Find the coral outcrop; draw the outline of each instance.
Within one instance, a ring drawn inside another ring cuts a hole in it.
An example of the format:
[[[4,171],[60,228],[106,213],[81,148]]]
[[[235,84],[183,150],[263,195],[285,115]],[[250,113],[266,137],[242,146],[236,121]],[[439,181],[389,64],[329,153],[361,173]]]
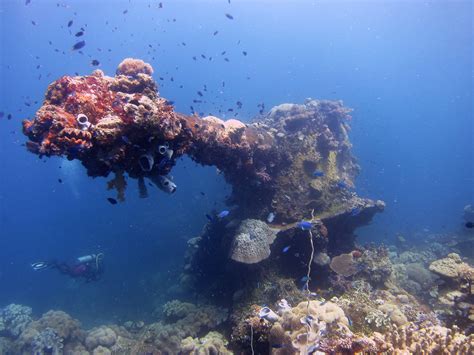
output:
[[[458,282],[462,280],[474,280],[474,269],[467,264],[463,262],[459,255],[455,253],[451,253],[445,258],[440,259],[432,262],[429,267],[429,270],[433,272],[446,279]]]
[[[12,336],[13,337],[18,337],[21,333],[29,324],[32,320],[32,309],[29,307],[16,304],[11,304],[0,310],[0,335]]]
[[[54,349],[62,349],[62,344],[70,343],[83,342],[85,333],[81,328],[81,324],[76,320],[66,313],[62,311],[51,310],[45,313],[40,319],[30,322],[27,327],[23,330],[15,344],[18,353],[33,353],[35,346],[36,348],[44,346],[42,351]]]
[[[474,325],[474,268],[467,263],[463,262],[460,256],[455,253],[450,253],[447,257],[433,261],[429,266],[429,270],[440,276],[443,281],[438,287],[438,292],[435,293],[436,298],[433,303],[437,309],[437,312],[445,318],[451,323],[463,328],[472,329]]]
[[[164,304],[163,309],[164,321],[153,323],[147,326],[140,332],[138,345],[135,347],[141,351],[152,351],[156,349],[164,353],[174,354],[179,352],[181,348],[183,340],[189,337],[196,338],[201,334],[214,329],[222,323],[226,321],[228,316],[228,310],[212,306],[204,305],[197,306],[193,304],[175,300]],[[188,349],[190,345],[188,341]]]
[[[249,264],[257,263],[269,257],[270,255],[270,246],[273,242],[277,234],[265,223],[259,220],[245,219],[239,226],[232,242],[230,250],[230,257],[231,259],[242,263]]]
[[[46,354],[59,355],[63,353],[63,338],[59,337],[56,331],[51,328],[46,328],[37,334],[34,338],[32,342],[32,349],[34,354]]]
[[[105,326],[101,326],[93,329],[87,333],[85,340],[85,344],[86,348],[92,351],[93,350],[100,346],[107,348],[111,347],[116,343],[117,339],[117,335],[113,330]]]

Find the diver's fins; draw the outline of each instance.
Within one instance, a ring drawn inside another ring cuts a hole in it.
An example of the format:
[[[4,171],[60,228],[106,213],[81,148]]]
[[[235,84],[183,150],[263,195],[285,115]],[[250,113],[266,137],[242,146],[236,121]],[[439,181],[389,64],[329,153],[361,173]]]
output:
[[[46,262],[34,262],[36,263],[32,263],[31,266],[35,271],[41,270],[49,267],[49,264]]]

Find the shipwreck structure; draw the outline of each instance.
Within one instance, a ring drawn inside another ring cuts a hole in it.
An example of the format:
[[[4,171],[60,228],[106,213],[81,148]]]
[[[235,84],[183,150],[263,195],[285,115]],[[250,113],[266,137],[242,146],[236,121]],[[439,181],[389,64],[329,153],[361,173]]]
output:
[[[23,131],[28,138],[27,147],[31,152],[44,156],[58,155],[80,160],[91,177],[115,175],[109,186],[116,189],[120,200],[124,200],[126,184],[124,174],[139,181],[142,194],[146,195],[144,179],[149,179],[166,192],[174,192],[177,186],[167,177],[179,157],[186,154],[198,163],[215,166],[222,171],[233,188],[232,202],[239,206],[243,217],[262,218],[272,211],[276,223],[290,223],[309,216],[312,209],[316,218],[332,217],[357,207],[371,215],[376,210],[372,201],[357,198],[350,190],[359,168],[350,152],[351,146],[347,135],[350,110],[344,107],[341,102],[309,100],[302,105],[286,104],[275,107],[258,121],[248,124],[232,119],[225,121],[213,116],[203,117],[185,115],[175,112],[172,105],[159,95],[156,82],[152,78],[153,68],[142,60],[126,59],[120,64],[114,77],[105,76],[102,71],[96,70],[89,76],[64,76],[49,85],[42,107],[38,110],[34,119],[23,121]]]
[[[126,177],[137,179],[142,197],[147,195],[145,179],[149,179],[162,190],[169,193],[175,192],[178,186],[168,177],[178,157],[186,154],[199,164],[217,166],[234,190],[228,202],[235,207],[232,211],[232,223],[225,219],[206,229],[208,236],[200,241],[202,253],[194,251],[194,264],[199,263],[199,270],[206,269],[207,260],[221,263],[219,255],[244,264],[257,263],[269,257],[274,238],[264,231],[261,237],[238,232],[246,226],[259,226],[249,230],[272,229],[272,233],[282,237],[275,240],[291,240],[297,244],[296,235],[308,233],[299,229],[297,222],[305,218],[313,230],[317,251],[334,255],[354,249],[354,229],[359,225],[368,223],[376,212],[384,208],[383,202],[358,197],[353,190],[353,181],[359,169],[351,152],[351,145],[348,137],[350,112],[340,101],[324,101],[308,99],[304,104],[284,104],[272,108],[269,113],[249,124],[233,119],[224,121],[214,116],[201,117],[177,113],[167,100],[159,96],[156,82],[152,79],[153,68],[148,64],[138,59],[126,59],[120,64],[114,77],[105,76],[99,69],[88,76],[62,77],[49,85],[44,102],[33,120],[24,120],[23,132],[28,138],[27,149],[41,156],[57,155],[80,160],[91,177],[115,175],[108,186],[117,190],[119,200],[125,200]],[[220,238],[224,234],[230,234],[229,243],[214,242],[213,233]],[[214,250],[214,257],[210,258],[205,254]],[[301,246],[302,254],[309,248]],[[213,269],[216,265],[207,265]]]

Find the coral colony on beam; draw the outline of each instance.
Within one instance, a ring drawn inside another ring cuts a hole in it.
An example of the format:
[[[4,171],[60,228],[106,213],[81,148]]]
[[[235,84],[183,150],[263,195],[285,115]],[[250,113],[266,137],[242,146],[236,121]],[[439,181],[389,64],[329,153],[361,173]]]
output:
[[[38,110],[34,119],[23,121],[23,131],[28,137],[27,147],[32,152],[43,156],[60,155],[72,159],[79,159],[87,169],[89,176],[106,176],[114,172],[115,178],[108,184],[117,190],[119,200],[124,200],[126,183],[124,174],[139,181],[142,190],[147,188],[142,179],[149,179],[165,192],[173,193],[177,187],[168,175],[179,157],[186,154],[200,164],[216,166],[233,186],[234,192],[231,199],[242,208],[246,207],[250,217],[264,217],[273,212],[276,217],[275,222],[294,222],[305,217],[313,208],[317,217],[334,216],[358,207],[367,221],[384,203],[359,198],[349,190],[359,169],[350,152],[351,145],[347,137],[349,112],[340,102],[308,100],[302,105],[285,104],[273,108],[262,120],[249,124],[233,119],[225,121],[213,116],[201,117],[177,113],[166,99],[159,96],[156,82],[152,79],[153,68],[139,59],[125,59],[119,66],[114,77],[105,76],[102,71],[96,70],[89,76],[63,77],[49,85],[42,107]],[[315,179],[314,171],[324,173]]]

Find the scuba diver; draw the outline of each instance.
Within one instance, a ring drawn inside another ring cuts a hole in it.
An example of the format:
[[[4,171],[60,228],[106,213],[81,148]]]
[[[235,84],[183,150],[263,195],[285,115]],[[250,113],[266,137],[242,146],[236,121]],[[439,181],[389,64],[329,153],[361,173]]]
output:
[[[87,282],[95,281],[99,280],[104,270],[103,259],[104,255],[101,253],[79,257],[71,262],[59,261],[36,262],[30,265],[36,271],[46,269],[57,269],[61,273],[69,276],[73,278],[83,278]]]

